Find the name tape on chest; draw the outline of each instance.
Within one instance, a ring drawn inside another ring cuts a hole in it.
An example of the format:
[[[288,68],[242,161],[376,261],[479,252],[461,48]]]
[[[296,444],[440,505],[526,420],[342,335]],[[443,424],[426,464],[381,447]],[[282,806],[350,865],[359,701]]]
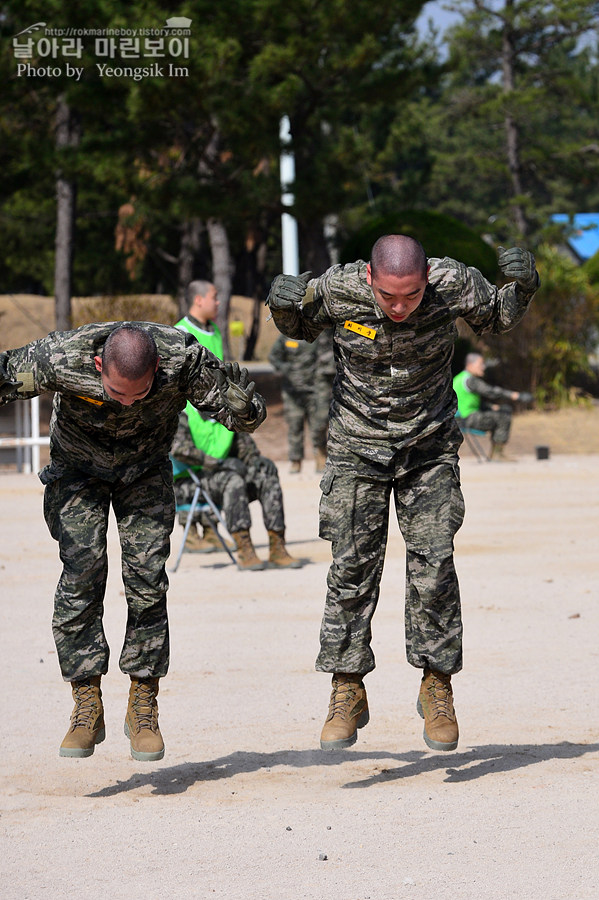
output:
[[[358,334],[371,340],[375,339],[377,334],[376,330],[360,324],[347,320],[344,324],[344,328]]]
[[[81,399],[89,403],[100,406],[103,405],[104,401],[99,400],[81,395],[75,395],[80,399]]]

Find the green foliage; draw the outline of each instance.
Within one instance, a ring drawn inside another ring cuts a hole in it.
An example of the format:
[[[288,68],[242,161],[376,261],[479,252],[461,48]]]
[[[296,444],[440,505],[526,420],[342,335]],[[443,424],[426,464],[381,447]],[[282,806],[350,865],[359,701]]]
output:
[[[554,248],[542,244],[537,253],[537,265],[541,278],[541,286],[526,318],[520,327],[520,338],[527,340],[529,356],[532,364],[532,383],[540,403],[558,407],[571,402],[577,395],[573,389],[581,375],[590,375],[589,356],[596,347],[599,339],[599,288],[591,284],[585,271]]]
[[[599,250],[583,264],[583,269],[590,283],[594,286],[599,286]]]
[[[358,228],[346,241],[340,251],[340,262],[348,262],[358,259],[369,260],[370,251],[375,241],[384,234],[398,233],[410,235],[420,241],[430,257],[451,257],[479,269],[493,283],[498,275],[496,252],[471,229],[454,219],[437,213],[420,210],[406,210],[387,215],[371,218]]]

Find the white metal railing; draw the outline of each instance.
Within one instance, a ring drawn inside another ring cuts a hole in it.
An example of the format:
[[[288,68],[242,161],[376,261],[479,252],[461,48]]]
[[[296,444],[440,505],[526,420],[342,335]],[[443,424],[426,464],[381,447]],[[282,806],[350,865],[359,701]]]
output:
[[[33,397],[29,403],[18,404],[23,407],[25,412],[25,422],[23,426],[17,426],[17,436],[0,438],[0,448],[30,448],[30,453],[25,455],[29,458],[22,461],[17,457],[17,469],[26,473],[37,472],[40,467],[40,447],[49,445],[50,438],[40,436],[40,410],[39,397]],[[18,433],[22,431],[24,434]]]

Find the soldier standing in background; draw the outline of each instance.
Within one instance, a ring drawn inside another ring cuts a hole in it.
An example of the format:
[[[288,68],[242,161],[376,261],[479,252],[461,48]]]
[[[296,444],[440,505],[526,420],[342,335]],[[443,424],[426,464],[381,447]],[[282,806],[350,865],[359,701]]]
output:
[[[128,614],[120,667],[131,679],[125,728],[135,760],[158,760],[164,756],[164,745],[158,725],[157,697],[160,678],[167,674],[169,658],[166,567],[175,512],[172,467],[168,456],[180,413],[187,401],[230,428],[252,431],[266,418],[265,404],[238,365],[225,365],[192,338],[175,328],[151,323],[114,323],[91,324],[69,332],[56,332],[20,348],[0,353],[0,403],[30,398],[46,391],[55,391],[50,429],[50,463],[39,475],[45,487],[44,512],[51,535],[58,543],[63,569],[56,591],[52,625],[62,676],[71,686],[75,704],[69,729],[58,752],[64,757],[89,757],[106,735],[100,681],[108,669],[109,653],[102,622],[108,565],[106,539],[110,506],[114,511],[121,545],[122,571]]]
[[[455,419],[456,398],[452,388],[451,365],[458,317],[463,317],[476,333],[508,331],[522,319],[540,283],[532,254],[519,248],[500,250],[498,260],[502,272],[515,280],[498,290],[478,271],[450,258],[428,260],[419,242],[405,235],[385,235],[374,244],[369,264],[363,261],[331,267],[320,277],[277,275],[267,299],[278,329],[294,340],[313,341],[323,328],[333,327],[337,373],[333,388],[326,469],[321,481],[320,536],[332,542],[333,561],[327,579],[328,588],[316,669],[332,673],[332,694],[319,746],[326,750],[351,746],[370,717],[363,677],[376,666],[371,645],[371,623],[378,599],[386,546],[390,498],[393,493],[398,522],[406,544],[406,650],[409,663],[423,671],[417,707],[424,720],[424,740],[433,750],[454,750],[459,742],[450,677],[462,667],[462,630],[459,589],[453,560],[454,536],[463,521],[464,505],[459,481],[458,452],[462,437]]]
[[[288,430],[288,453],[291,473],[299,473],[304,455],[304,425],[307,421],[310,430],[317,468],[323,465],[326,454],[326,435],[324,444],[318,443],[323,440],[322,430],[318,428],[315,416],[315,380],[317,360],[317,350],[315,344],[289,337],[278,335],[269,355],[269,361],[273,367],[281,376],[281,389],[284,414]]]
[[[316,452],[316,471],[321,474],[325,468],[329,413],[332,394],[332,387],[335,375],[335,362],[332,329],[325,329],[317,338],[315,342],[316,350],[316,364],[314,380],[314,396],[313,415]]]

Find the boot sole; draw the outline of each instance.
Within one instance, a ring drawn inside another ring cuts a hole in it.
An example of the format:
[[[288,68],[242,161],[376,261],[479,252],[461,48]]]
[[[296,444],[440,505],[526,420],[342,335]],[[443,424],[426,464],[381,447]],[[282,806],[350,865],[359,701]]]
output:
[[[156,761],[162,759],[165,753],[165,749],[164,746],[161,750],[152,752],[143,752],[135,750],[131,744],[130,731],[126,720],[125,719],[124,728],[124,734],[130,741],[130,751],[133,758],[138,761]]]
[[[331,741],[324,741],[320,740],[320,748],[324,751],[328,751],[348,748],[354,745],[357,740],[357,729],[363,728],[365,726],[369,723],[369,710],[365,709],[358,720],[355,732],[347,738]]]
[[[441,742],[430,739],[426,731],[426,725],[423,731],[423,738],[428,747],[433,750],[442,751],[452,751],[458,748],[458,740],[451,742]],[[419,698],[417,704],[417,711],[420,717],[424,719],[424,714]]]
[[[82,748],[69,748],[59,747],[59,756],[71,758],[87,758],[94,754],[95,746],[105,740],[105,730],[103,727],[98,733],[92,746],[86,749]]]

